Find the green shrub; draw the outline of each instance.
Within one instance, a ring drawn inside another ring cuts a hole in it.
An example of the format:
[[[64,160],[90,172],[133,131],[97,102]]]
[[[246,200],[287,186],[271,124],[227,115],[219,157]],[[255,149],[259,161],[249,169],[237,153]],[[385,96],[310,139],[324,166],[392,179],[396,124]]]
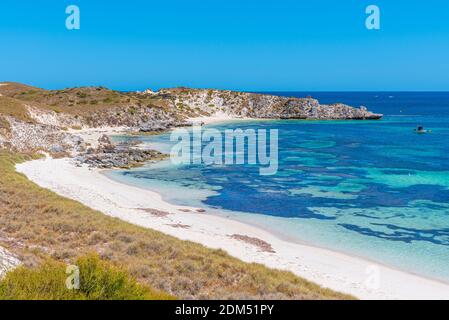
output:
[[[0,282],[0,300],[161,300],[174,299],[170,295],[156,291],[146,286],[140,284],[130,277],[126,271],[116,267],[109,263],[101,260],[95,255],[88,255],[77,260],[75,264],[79,269],[79,289],[68,289],[66,285],[66,280],[68,276],[65,264],[52,260],[48,260],[38,267],[34,268],[19,267],[8,273]]]

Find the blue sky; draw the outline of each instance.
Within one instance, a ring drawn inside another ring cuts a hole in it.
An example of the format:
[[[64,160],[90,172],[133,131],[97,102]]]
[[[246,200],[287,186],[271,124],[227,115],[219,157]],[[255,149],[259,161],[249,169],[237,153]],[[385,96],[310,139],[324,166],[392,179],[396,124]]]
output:
[[[180,86],[223,88],[256,91],[334,91],[393,90],[449,91],[449,1],[438,0],[412,1],[317,0],[313,1],[288,0],[164,1],[140,0],[132,1],[80,0],[62,1],[1,0],[0,8],[0,81],[17,81],[48,88],[88,85],[101,85],[123,90]],[[68,31],[65,27],[65,7],[71,4],[78,5],[81,11],[81,30]],[[366,30],[365,25],[365,7],[375,3],[381,10],[381,30]]]

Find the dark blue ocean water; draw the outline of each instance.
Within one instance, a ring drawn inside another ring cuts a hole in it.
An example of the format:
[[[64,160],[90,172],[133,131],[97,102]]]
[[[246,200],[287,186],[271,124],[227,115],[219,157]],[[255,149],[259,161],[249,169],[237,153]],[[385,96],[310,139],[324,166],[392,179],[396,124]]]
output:
[[[139,169],[109,173],[115,178],[160,191],[170,201],[185,204],[198,204],[226,211],[232,218],[259,225],[292,239],[358,255],[378,262],[449,281],[449,93],[275,93],[280,95],[304,97],[310,95],[324,103],[341,102],[356,106],[363,105],[375,112],[386,114],[381,121],[275,121],[226,123],[215,127],[221,130],[234,128],[279,129],[279,170],[274,176],[261,176],[257,166],[250,165],[214,166],[195,165],[173,166],[168,162]],[[159,144],[167,143],[168,135],[153,137],[138,137],[143,141]],[[431,134],[419,135],[412,132],[418,124],[432,130]]]

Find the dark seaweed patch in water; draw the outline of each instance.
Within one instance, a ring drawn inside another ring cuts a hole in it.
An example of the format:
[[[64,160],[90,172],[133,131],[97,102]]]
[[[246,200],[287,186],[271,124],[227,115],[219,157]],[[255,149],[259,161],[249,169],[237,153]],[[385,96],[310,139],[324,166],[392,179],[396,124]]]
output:
[[[311,219],[330,220],[337,219],[333,216],[329,216],[311,211],[308,207],[315,203],[318,204],[320,198],[301,197],[301,202],[297,201],[285,201],[285,192],[281,189],[276,189],[272,186],[270,191],[261,192],[245,185],[234,185],[232,188],[225,184],[219,195],[210,197],[204,202],[212,206],[219,207],[230,210],[239,211],[277,216]]]
[[[388,207],[407,207],[412,201],[421,200],[428,200],[428,201],[445,203],[449,197],[449,190],[441,186],[429,185],[417,185],[404,188],[391,188],[382,184],[365,184],[365,189],[357,193],[354,193],[359,197],[351,202],[361,208]]]
[[[424,241],[439,245],[449,245],[449,228],[439,229],[421,229],[401,227],[396,225],[390,224],[371,223],[371,225],[384,227],[393,232],[389,232],[377,231],[367,227],[362,227],[351,224],[338,224],[346,229],[356,232],[363,235],[394,241],[399,241],[407,243],[410,243],[414,241]]]

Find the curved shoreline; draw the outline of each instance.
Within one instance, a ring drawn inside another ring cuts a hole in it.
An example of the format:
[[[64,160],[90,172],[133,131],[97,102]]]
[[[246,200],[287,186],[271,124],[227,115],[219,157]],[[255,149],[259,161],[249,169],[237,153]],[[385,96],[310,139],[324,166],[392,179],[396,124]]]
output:
[[[75,166],[70,159],[55,159],[47,158],[23,163],[16,166],[17,171],[23,173],[32,181],[40,186],[51,190],[62,196],[76,200],[103,213],[143,227],[154,229],[181,239],[196,242],[211,248],[222,249],[243,261],[260,263],[272,268],[287,270],[322,286],[353,295],[362,299],[449,299],[449,285],[371,262],[366,260],[326,249],[285,241],[260,228],[222,217],[197,212],[196,208],[174,205],[164,201],[159,193],[117,182],[107,177],[98,170]],[[274,252],[266,252],[253,243],[230,237],[236,235],[262,241],[270,245]],[[161,216],[151,214],[147,209],[159,210],[168,214]]]
[[[362,260],[373,265],[380,265],[384,267],[389,268],[415,276],[420,277],[440,283],[445,285],[449,285],[449,282],[439,279],[424,275],[408,270],[401,269],[400,267],[396,267],[359,255],[341,250],[315,244],[309,241],[289,235],[283,234],[280,230],[271,229],[261,223],[248,222],[231,216],[229,215],[248,214],[243,212],[212,208],[204,204],[202,206],[198,205],[195,209],[206,210],[206,215],[211,216],[217,216],[222,219],[229,220],[253,227],[264,231],[282,241],[289,243],[296,244],[313,248],[320,250],[325,250],[337,253],[343,255]],[[164,196],[164,193],[159,192],[153,187],[141,186],[121,180],[113,176],[107,174],[107,172],[115,171],[115,169],[100,170],[100,173],[109,179],[118,183],[159,194],[162,200],[167,203],[172,205],[181,207],[192,208],[192,206],[181,203],[177,204],[171,201]],[[254,215],[267,218],[268,217],[261,214],[256,214],[252,213],[251,215]],[[292,218],[284,218],[288,220]],[[283,219],[282,217],[275,217]],[[258,221],[257,217],[255,220]]]
[[[214,213],[204,213],[209,216],[218,216],[213,214],[219,214],[218,217],[227,220],[229,220],[262,230],[281,241],[317,249],[318,250],[322,250],[329,251],[363,261],[371,265],[380,266],[420,278],[422,278],[439,283],[443,285],[449,286],[449,282],[440,279],[425,275],[398,267],[392,266],[382,262],[349,252],[315,244],[309,241],[281,233],[281,231],[270,228],[260,223],[253,223],[229,216],[229,214],[237,215],[240,214],[246,214],[245,212],[233,211],[222,209],[211,208],[207,205],[202,205],[201,208],[198,204],[198,207],[193,207],[193,208],[207,211],[211,211]],[[192,208],[188,205],[178,204],[172,202],[164,197],[164,194],[159,192],[152,187],[141,186],[126,182],[106,174],[106,172],[116,171],[108,169],[99,172],[107,178],[118,183],[159,194],[162,200],[167,203],[175,206]],[[263,219],[264,215],[261,214],[251,214],[261,216]]]

